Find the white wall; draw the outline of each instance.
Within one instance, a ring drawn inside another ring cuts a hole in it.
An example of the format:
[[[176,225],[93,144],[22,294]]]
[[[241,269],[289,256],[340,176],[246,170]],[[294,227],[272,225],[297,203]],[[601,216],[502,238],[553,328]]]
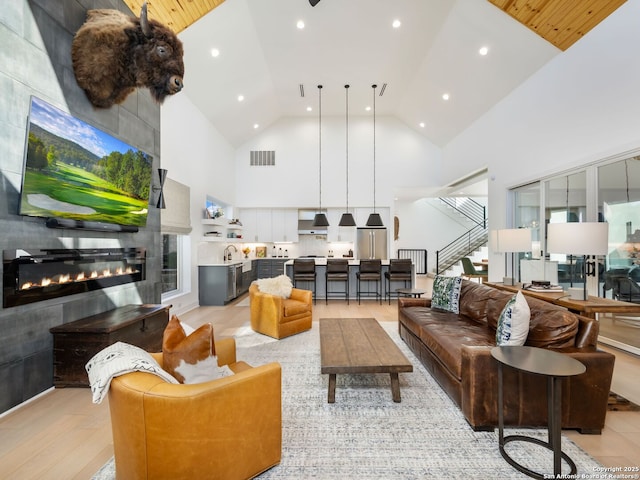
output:
[[[640,147],[639,113],[640,109],[640,62],[638,52],[640,41],[640,30],[637,24],[640,17],[640,0],[629,0],[576,44],[555,58],[443,149],[444,184],[482,166],[489,166],[489,229],[507,227],[507,191],[510,187],[529,182],[535,179]],[[491,264],[504,261],[501,255],[490,255]],[[496,280],[500,269],[490,269],[490,279]]]
[[[317,208],[319,201],[319,135],[317,118],[290,117],[281,119],[238,149],[236,154],[237,172],[237,205],[241,207],[298,207]],[[392,208],[395,188],[440,185],[440,173],[441,157],[440,150],[423,137],[392,117],[376,118],[376,205]],[[364,207],[373,205],[373,125],[371,117],[352,117],[349,122],[349,207]],[[343,207],[346,202],[346,130],[344,118],[332,117],[322,118],[322,207]],[[249,167],[250,150],[276,150],[276,167]]]
[[[201,221],[205,205],[206,196],[211,195],[222,201],[231,204],[235,204],[235,150],[208,121],[186,95],[176,95],[165,102],[161,110],[162,134],[161,139],[162,167],[168,170],[168,177],[189,186],[191,190],[191,224],[193,228],[191,235],[191,292],[187,294],[171,299],[176,314],[198,306],[198,262],[197,258],[198,248],[203,232]]]

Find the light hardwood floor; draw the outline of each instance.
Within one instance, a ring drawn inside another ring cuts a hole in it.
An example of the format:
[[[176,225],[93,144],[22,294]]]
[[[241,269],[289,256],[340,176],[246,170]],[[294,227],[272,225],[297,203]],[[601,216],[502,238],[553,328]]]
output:
[[[113,454],[108,405],[106,401],[99,405],[91,404],[91,394],[88,389],[69,388],[52,390],[0,418],[0,479],[30,480],[89,479]],[[608,412],[603,435],[582,435],[573,431],[562,431],[604,465],[610,467],[640,467],[640,412]],[[210,321],[214,326],[216,336],[231,336],[240,328],[248,328],[249,308],[238,304],[246,304],[246,299],[242,298],[225,307],[200,307],[184,315],[180,318],[194,327]],[[372,300],[363,301],[360,306],[353,300],[349,306],[342,300],[331,300],[327,306],[322,300],[314,306],[314,321],[324,317],[374,317],[381,321],[397,321],[397,308],[395,302],[379,304]],[[640,405],[640,384],[637,380],[640,369],[640,358],[603,346],[617,356],[612,389]],[[428,281],[420,277],[418,286],[430,290]]]

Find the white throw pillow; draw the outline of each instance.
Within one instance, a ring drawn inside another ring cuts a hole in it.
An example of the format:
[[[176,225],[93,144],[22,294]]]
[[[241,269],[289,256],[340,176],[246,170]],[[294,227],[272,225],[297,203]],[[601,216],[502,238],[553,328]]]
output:
[[[289,298],[293,287],[291,279],[286,275],[282,275],[272,278],[265,278],[256,280],[258,287],[261,292],[276,296],[280,296],[285,298]]]
[[[181,359],[179,366],[174,370],[184,377],[184,384],[190,384],[203,383],[212,380],[233,375],[233,371],[226,365],[219,367],[218,365],[216,356],[210,356],[203,360],[201,360],[194,364],[190,364]]]
[[[101,403],[108,391],[112,378],[117,376],[136,371],[140,371],[157,375],[169,383],[178,384],[177,380],[164,370],[160,366],[150,354],[136,346],[121,342],[117,342],[94,355],[85,366],[88,375],[93,397],[93,403]]]
[[[496,334],[496,346],[522,346],[526,341],[529,332],[530,316],[530,309],[526,300],[521,291],[518,291],[507,303],[500,314],[497,325]]]

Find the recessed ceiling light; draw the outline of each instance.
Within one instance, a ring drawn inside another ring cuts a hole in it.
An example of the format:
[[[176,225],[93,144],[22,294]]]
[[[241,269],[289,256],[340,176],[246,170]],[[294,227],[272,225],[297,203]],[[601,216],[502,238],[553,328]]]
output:
[[[211,51],[211,56],[215,58],[219,56],[220,52],[219,49],[215,48],[212,48]]]
[[[311,112],[313,110],[311,106],[307,106],[309,107],[306,107],[306,111]]]
[[[479,53],[482,57],[483,56],[487,55],[489,50],[488,47],[484,46],[479,49]]]
[[[372,107],[369,106],[365,107],[365,109],[366,111],[370,111],[372,109],[370,108]]]
[[[420,122],[419,125],[422,129],[423,128],[425,127],[425,123],[424,122]]]
[[[399,28],[401,25],[401,21],[398,19],[394,19],[392,23],[393,28]]]
[[[257,123],[253,125],[254,130],[255,129],[258,129],[259,127],[259,123],[258,125]]]
[[[240,94],[241,95],[238,95],[237,99],[240,103],[241,102],[244,100],[244,96]]]
[[[298,20],[296,24],[297,28],[301,30],[305,28],[305,24],[303,20]]]
[[[445,93],[442,95],[442,99],[446,101],[447,100],[449,100],[450,96],[448,93]]]

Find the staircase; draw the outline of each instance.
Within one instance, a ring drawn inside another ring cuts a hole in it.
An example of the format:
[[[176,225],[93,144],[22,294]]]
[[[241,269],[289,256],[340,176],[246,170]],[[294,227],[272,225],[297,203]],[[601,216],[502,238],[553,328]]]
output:
[[[461,258],[468,256],[481,247],[487,244],[488,240],[488,236],[486,212],[486,208],[473,200],[465,197],[457,197],[453,198],[438,198],[441,202],[474,224],[469,230],[436,252],[436,263],[435,274],[443,273],[459,262]]]

